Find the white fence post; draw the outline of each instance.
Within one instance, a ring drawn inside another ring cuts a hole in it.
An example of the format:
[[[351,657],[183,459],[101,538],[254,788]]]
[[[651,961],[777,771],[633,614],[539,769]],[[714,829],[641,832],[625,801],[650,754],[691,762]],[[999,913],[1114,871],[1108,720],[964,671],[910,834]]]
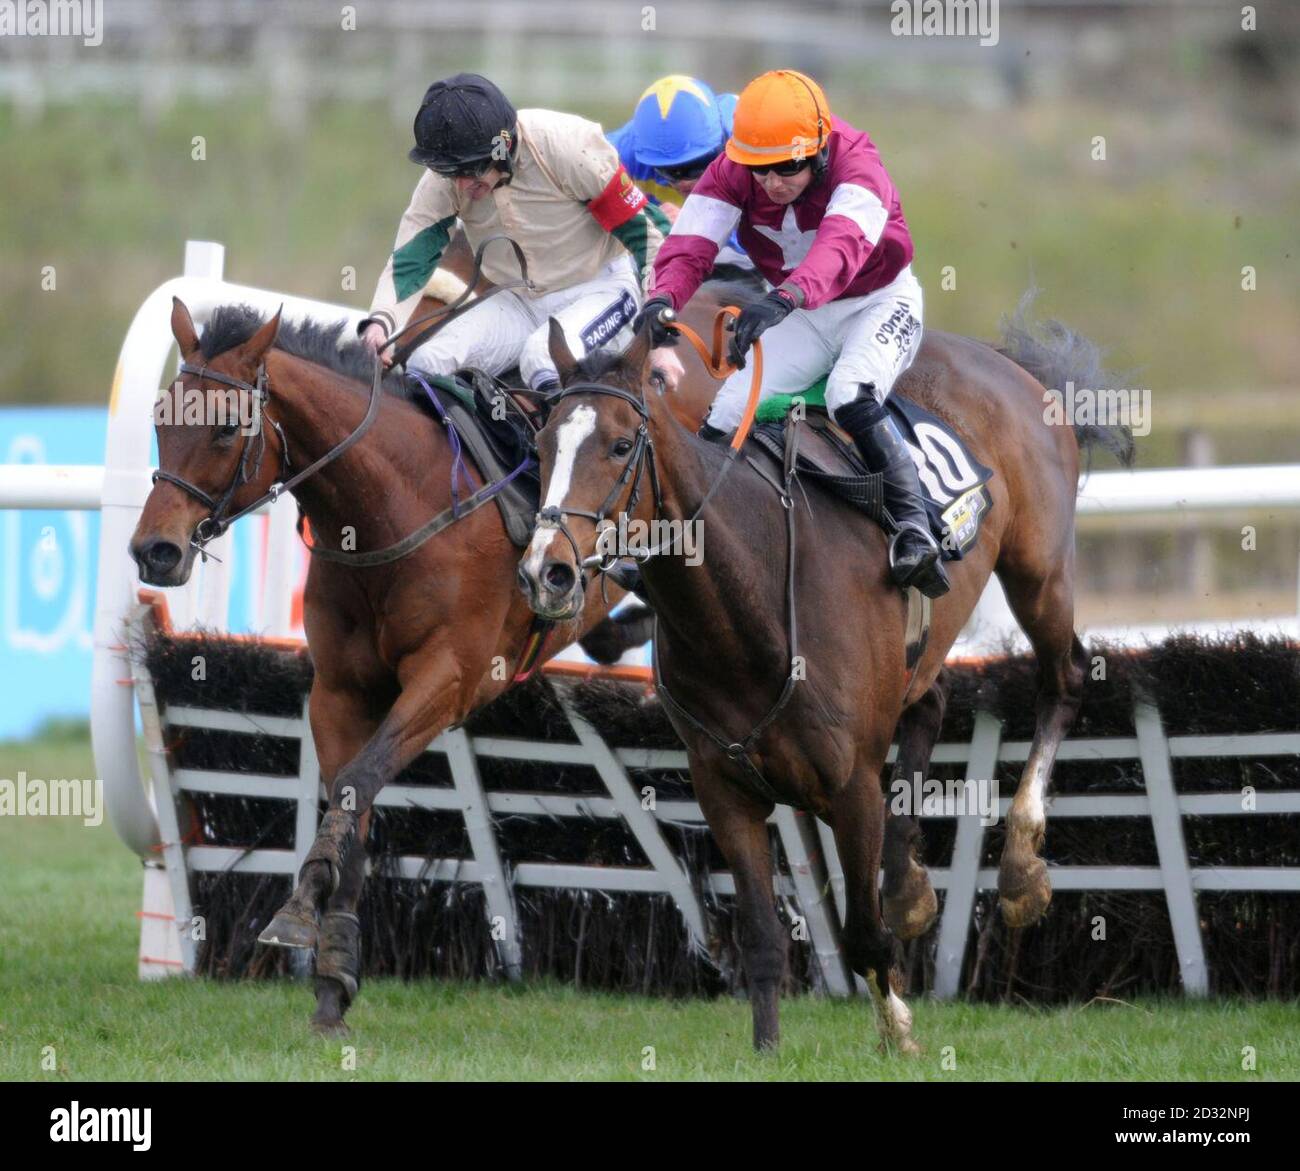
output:
[[[940,925],[937,949],[934,994],[937,999],[951,999],[958,994],[963,962],[971,925],[973,906],[979,882],[979,864],[985,830],[977,813],[957,817],[958,825]],[[1000,721],[987,711],[976,711],[965,775],[972,779],[991,780],[995,777],[1002,729]]]
[[[663,881],[665,888],[674,900],[687,926],[693,946],[705,953],[708,949],[708,936],[702,907],[685,871],[667,844],[654,814],[643,806],[626,771],[599,733],[577,710],[562,687],[554,687],[555,692],[570,723],[612,798],[616,809]]]
[[[816,864],[821,851],[818,837],[809,821],[809,815],[786,805],[777,805],[775,812],[776,824],[794,888],[819,970],[829,993],[837,997],[849,997],[854,987],[852,975],[840,945],[840,931],[826,867]]]
[[[488,803],[483,789],[470,739],[464,729],[458,727],[444,732],[438,739],[446,753],[474,857],[477,864],[489,919],[489,932],[500,921],[502,930],[500,939],[493,937],[498,957],[509,980],[518,981],[522,975],[522,950],[517,912],[509,879],[502,861]]]
[[[1150,806],[1151,820],[1184,990],[1192,996],[1205,996],[1208,991],[1208,977],[1191,874],[1182,825],[1182,815],[1173,780],[1169,746],[1158,710],[1151,704],[1139,701],[1134,706],[1135,725],[1145,786]]]

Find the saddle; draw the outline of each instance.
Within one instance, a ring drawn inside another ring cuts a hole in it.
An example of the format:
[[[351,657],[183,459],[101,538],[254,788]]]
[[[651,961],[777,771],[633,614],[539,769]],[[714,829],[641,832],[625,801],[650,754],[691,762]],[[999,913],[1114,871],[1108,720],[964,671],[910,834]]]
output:
[[[785,470],[791,457],[800,477],[820,482],[831,492],[856,507],[877,523],[891,530],[893,525],[884,506],[883,474],[867,472],[852,438],[833,422],[824,409],[808,405],[802,424],[788,426],[785,419],[756,423],[750,435],[761,450]]]
[[[760,452],[776,462],[785,483],[792,464],[800,477],[816,481],[855,507],[890,534],[896,526],[884,505],[883,474],[868,472],[851,437],[831,420],[824,406],[807,404],[801,423],[787,418],[788,404],[770,402],[766,420],[760,415],[750,434]],[[931,599],[912,586],[905,591],[907,606],[904,634],[905,669],[911,676],[928,644],[931,616]],[[762,473],[752,455],[747,457],[752,464]]]
[[[940,544],[944,561],[959,560],[976,544],[982,521],[993,506],[987,484],[994,473],[974,456],[960,434],[948,423],[897,392],[888,397],[885,404],[917,464],[922,495],[933,536]],[[830,419],[825,404],[825,379],[800,394],[774,394],[759,405],[753,435],[760,449],[784,465],[790,435],[794,435],[799,474],[822,482],[829,490],[847,500],[892,533],[896,526],[882,503],[883,479],[867,472],[854,441]],[[805,421],[796,427],[787,426],[787,417],[798,402]]]
[[[542,422],[536,411],[522,405],[513,392],[519,388],[475,368],[466,368],[451,376],[427,376],[426,381],[433,387],[461,441],[462,447],[486,483],[502,480],[524,467],[494,495],[508,536],[516,547],[525,548],[532,537],[535,517],[540,505],[540,475],[535,456],[535,435]],[[442,421],[434,404],[421,384],[408,375],[405,385],[408,398],[427,413]]]

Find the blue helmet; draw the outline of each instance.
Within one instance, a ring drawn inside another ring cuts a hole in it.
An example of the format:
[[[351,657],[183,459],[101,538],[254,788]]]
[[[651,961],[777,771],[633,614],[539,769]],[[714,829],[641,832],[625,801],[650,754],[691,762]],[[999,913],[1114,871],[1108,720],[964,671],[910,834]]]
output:
[[[634,113],[632,123],[636,157],[639,162],[656,167],[677,166],[721,151],[728,133],[718,99],[708,84],[685,75],[670,75],[656,81],[642,94]]]

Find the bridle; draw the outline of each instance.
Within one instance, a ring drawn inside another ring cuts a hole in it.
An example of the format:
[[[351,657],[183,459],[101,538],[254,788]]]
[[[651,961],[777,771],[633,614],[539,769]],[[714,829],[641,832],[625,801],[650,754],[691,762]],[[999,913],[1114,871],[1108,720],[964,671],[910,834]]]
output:
[[[152,473],[152,482],[164,481],[174,485],[206,506],[210,513],[195,527],[190,543],[205,560],[209,556],[205,546],[219,537],[237,520],[260,507],[269,500],[274,501],[288,487],[303,477],[295,477],[287,484],[274,482],[268,491],[247,507],[231,515],[226,514],[239,487],[259,477],[266,446],[263,418],[270,421],[280,440],[280,461],[282,472],[290,468],[287,440],[281,425],[264,412],[269,393],[265,360],[259,364],[254,384],[182,360],[178,373],[197,376],[200,381],[213,381],[249,394],[253,404],[253,430],[243,429],[244,439],[239,460],[228,485],[219,497],[214,497],[189,480],[160,468]]]
[[[627,485],[631,482],[631,490],[623,512],[631,513],[639,502],[642,476],[648,471],[656,515],[662,510],[662,496],[652,442],[649,433],[649,410],[644,398],[622,388],[599,382],[576,382],[551,395],[548,401],[551,410],[564,399],[580,394],[598,394],[618,399],[632,406],[640,417],[633,446],[621,471],[603,502],[595,511],[557,506],[544,507],[536,515],[536,527],[554,529],[564,537],[571,547],[576,562],[582,569],[590,569],[601,575],[611,570],[618,559],[616,555],[594,555],[584,560],[566,521],[570,515],[592,520],[599,535],[611,521],[611,510]],[[637,550],[634,555],[641,561],[648,560],[655,550]]]
[[[187,479],[159,468],[153,472],[152,483],[162,480],[177,487],[210,509],[192,532],[190,544],[206,562],[210,554],[206,547],[239,519],[275,501],[343,455],[370,429],[379,411],[384,367],[376,354],[366,413],[355,429],[317,460],[288,478],[274,480],[265,493],[233,515],[226,515],[239,488],[259,477],[266,444],[263,418],[269,420],[280,440],[280,476],[291,470],[287,440],[282,427],[265,410],[271,394],[265,358],[260,362],[253,384],[182,360],[178,373],[214,381],[252,396],[254,425],[252,432],[246,429],[239,461],[225,490],[216,498]],[[533,287],[522,248],[510,237],[499,233],[483,240],[476,251],[471,277],[461,295],[448,305],[410,323],[387,339],[386,346],[438,319],[440,324],[411,339],[395,351],[394,366],[403,361],[416,346],[457,317],[500,292],[519,287]],[[480,278],[485,249],[496,240],[504,240],[512,246],[521,269],[521,279],[494,286],[473,302],[469,300]],[[355,559],[358,564],[382,564],[408,554],[443,527],[440,516],[389,549],[369,554],[348,554],[311,547],[313,551],[341,561]],[[452,519],[466,513],[457,509]]]

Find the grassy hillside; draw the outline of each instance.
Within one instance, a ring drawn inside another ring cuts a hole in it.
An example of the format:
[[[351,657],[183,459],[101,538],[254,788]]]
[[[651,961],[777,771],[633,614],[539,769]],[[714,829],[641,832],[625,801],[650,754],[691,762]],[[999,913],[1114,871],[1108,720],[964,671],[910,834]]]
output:
[[[1154,113],[1043,104],[993,112],[889,106],[841,111],[872,131],[903,193],[932,325],[988,337],[1031,280],[1043,288],[1040,310],[1060,317],[1111,347],[1114,363],[1153,391],[1158,446],[1204,403],[1218,428],[1234,429],[1256,388],[1290,387],[1300,360],[1300,242],[1293,210],[1300,205],[1300,168],[1292,150],[1216,120],[1212,110]],[[231,103],[178,107],[155,123],[142,123],[134,107],[52,110],[34,124],[0,111],[0,145],[9,179],[0,212],[0,305],[11,341],[0,353],[0,402],[103,402],[120,341],[134,311],[149,290],[178,270],[186,237],[216,239],[228,245],[228,277],[245,283],[365,305],[417,172],[403,157],[408,133],[382,108],[323,105],[301,135],[278,130],[255,103]],[[1282,420],[1293,412],[1290,395],[1264,399],[1265,418]],[[1241,291],[1241,267],[1257,268],[1258,291]],[[1106,136],[1106,162],[1090,158],[1095,135]],[[56,291],[40,290],[44,266],[55,268]],[[191,159],[195,135],[205,138],[206,162]],[[941,288],[942,269],[955,268],[957,289]],[[355,267],[355,291],[344,288],[344,267]],[[612,124],[625,111],[589,110]],[[1253,458],[1273,458],[1252,443]]]

